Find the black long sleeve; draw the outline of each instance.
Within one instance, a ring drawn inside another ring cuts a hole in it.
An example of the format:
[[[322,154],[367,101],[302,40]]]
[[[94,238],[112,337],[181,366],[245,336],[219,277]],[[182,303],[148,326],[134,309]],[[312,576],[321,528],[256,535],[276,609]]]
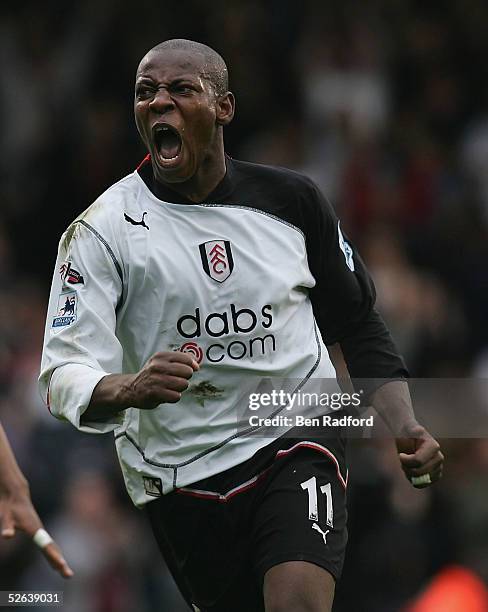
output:
[[[408,372],[404,362],[397,350],[385,323],[374,307],[376,295],[374,284],[361,258],[355,248],[342,233],[339,222],[331,206],[316,187],[311,184],[305,212],[307,251],[311,271],[317,283],[310,293],[315,317],[325,343],[329,345],[339,342],[352,379],[360,379],[364,391],[368,394],[382,383],[376,379],[395,379],[408,377]]]

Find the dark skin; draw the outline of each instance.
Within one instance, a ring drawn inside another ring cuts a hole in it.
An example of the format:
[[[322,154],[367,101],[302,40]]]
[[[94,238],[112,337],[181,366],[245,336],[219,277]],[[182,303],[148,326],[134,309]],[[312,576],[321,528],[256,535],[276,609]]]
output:
[[[188,50],[151,50],[142,60],[137,70],[134,107],[136,124],[142,139],[151,155],[153,172],[156,179],[193,202],[203,202],[224,177],[226,172],[223,136],[223,129],[233,118],[235,105],[232,93],[217,93],[213,84],[205,75],[204,56]],[[189,385],[190,378],[198,372],[199,367],[189,354],[178,352],[159,352],[152,356],[137,374],[114,374],[104,377],[95,388],[89,405],[83,416],[84,421],[105,419],[122,410],[132,407],[145,410],[151,410],[164,403],[176,404]],[[275,565],[264,576],[263,593],[266,612],[325,612],[331,610],[336,582],[329,572],[315,564],[304,561],[290,561]],[[400,459],[407,475],[433,472],[433,479],[440,477],[443,459],[437,443],[423,430],[417,431],[406,384],[390,383],[381,388],[375,395],[375,407],[383,414],[383,404],[393,405],[394,424],[408,439],[399,441],[398,450],[409,454],[400,454]],[[181,145],[170,154],[164,154],[158,144],[157,133],[164,125],[175,132]]]
[[[7,539],[15,536],[16,530],[21,530],[31,537],[43,526],[31,500],[29,486],[17,463],[2,426],[0,424],[0,533],[2,537]],[[73,572],[65,560],[61,551],[54,541],[42,548],[42,552],[51,566],[65,578],[73,577]]]
[[[407,479],[411,482],[411,478],[429,474],[431,479],[431,484],[417,484],[412,486],[419,489],[430,486],[442,477],[444,458],[439,444],[424,427],[419,424],[414,415],[408,384],[403,381],[392,381],[387,384],[380,386],[370,399],[373,407],[386,423],[394,436],[401,467]],[[340,344],[328,346],[329,355],[333,363],[342,390],[346,392],[354,392]]]
[[[223,127],[232,121],[234,113],[234,97],[230,91],[219,95],[210,81],[205,75],[204,56],[181,50],[151,50],[140,62],[136,75],[134,106],[136,125],[143,141],[151,155],[152,165],[155,178],[192,201],[201,202],[212,192],[225,175],[226,169],[223,136]],[[138,374],[132,375],[110,375],[102,379],[95,389],[89,406],[84,415],[85,420],[103,419],[131,406],[141,409],[152,409],[162,403],[173,403],[179,401],[181,394],[189,385],[189,380],[199,366],[189,355],[179,352],[159,352],[152,356]],[[167,125],[177,132],[181,140],[181,147],[176,159],[165,160],[158,150],[154,128],[159,125]]]
[[[203,55],[181,50],[149,51],[140,63],[136,76],[134,108],[136,124],[142,139],[151,155],[153,171],[156,179],[196,203],[203,201],[208,194],[212,192],[225,175],[226,169],[223,136],[223,127],[232,121],[235,105],[233,93],[229,92],[219,95],[206,75]],[[176,130],[181,139],[181,150],[175,160],[166,160],[159,154],[154,132],[155,126],[166,124]]]

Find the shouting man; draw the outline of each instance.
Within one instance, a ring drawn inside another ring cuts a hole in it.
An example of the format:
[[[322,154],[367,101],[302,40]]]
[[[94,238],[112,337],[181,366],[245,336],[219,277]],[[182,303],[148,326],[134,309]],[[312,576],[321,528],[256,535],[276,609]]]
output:
[[[415,421],[405,378],[408,374],[374,305],[374,288],[360,257],[343,235],[332,208],[309,179],[292,171],[237,161],[224,154],[223,129],[234,117],[234,96],[229,90],[226,62],[208,46],[187,40],[169,40],[151,49],[140,62],[136,75],[134,107],[137,128],[149,154],[137,170],[114,185],[69,226],[61,240],[50,300],[40,383],[52,413],[88,433],[113,431],[128,493],[137,506],[145,507],[161,550],[187,603],[203,611],[325,611],[331,609],[335,583],[341,574],[347,537],[345,497],[347,478],[342,437],[324,439],[292,432],[273,440],[236,430],[238,408],[257,378],[280,377],[304,385],[308,381],[336,376],[326,345],[342,352],[351,377],[371,380],[367,395],[399,436],[399,455],[407,476],[427,485],[440,477],[443,459],[436,441]],[[69,299],[70,316],[61,313]]]

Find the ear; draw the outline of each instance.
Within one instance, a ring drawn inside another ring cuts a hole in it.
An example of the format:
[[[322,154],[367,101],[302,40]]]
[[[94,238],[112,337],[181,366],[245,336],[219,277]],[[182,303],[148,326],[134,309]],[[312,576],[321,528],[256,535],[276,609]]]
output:
[[[235,100],[234,96],[231,91],[224,94],[225,95],[218,96],[216,104],[216,121],[218,125],[224,126],[229,124],[232,120],[234,115],[235,107]]]

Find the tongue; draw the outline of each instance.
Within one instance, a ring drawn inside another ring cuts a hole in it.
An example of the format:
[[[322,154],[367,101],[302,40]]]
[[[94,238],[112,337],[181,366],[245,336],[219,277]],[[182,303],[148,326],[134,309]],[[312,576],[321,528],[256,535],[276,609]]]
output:
[[[163,158],[168,159],[174,158],[178,155],[181,146],[181,142],[178,136],[174,133],[170,131],[162,133],[159,150]]]

